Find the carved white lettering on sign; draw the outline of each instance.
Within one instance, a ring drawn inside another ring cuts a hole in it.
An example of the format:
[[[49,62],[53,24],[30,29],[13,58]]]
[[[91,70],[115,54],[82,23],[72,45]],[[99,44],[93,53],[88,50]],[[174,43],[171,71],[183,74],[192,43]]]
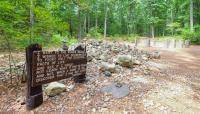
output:
[[[63,79],[68,78],[74,76],[78,76],[85,75],[86,73],[87,55],[84,51],[69,51],[71,52],[63,51],[55,51],[51,52],[45,51],[37,51],[33,53],[33,70],[32,68],[33,76],[33,85],[31,86],[35,86]]]

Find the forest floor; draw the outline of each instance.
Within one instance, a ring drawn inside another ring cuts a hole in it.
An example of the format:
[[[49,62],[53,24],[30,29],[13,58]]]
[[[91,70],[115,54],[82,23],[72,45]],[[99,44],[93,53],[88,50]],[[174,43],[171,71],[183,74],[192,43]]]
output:
[[[44,102],[41,106],[34,110],[30,111],[26,111],[24,102],[25,96],[25,84],[19,84],[18,87],[5,87],[0,85],[0,90],[5,92],[5,94],[0,94],[0,113],[9,111],[11,112],[28,113],[48,113],[52,112],[59,113],[76,113],[74,114],[81,113],[100,113],[105,112],[109,113],[113,112],[120,113],[125,113],[132,112],[132,114],[198,114],[200,111],[200,46],[193,46],[186,49],[169,49],[147,48],[143,50],[152,51],[159,51],[161,54],[161,59],[156,59],[148,61],[145,65],[138,66],[137,69],[124,68],[120,74],[113,74],[112,77],[106,77],[101,73],[97,72],[98,67],[92,62],[88,62],[88,81],[83,84],[75,84],[69,80],[65,80],[65,83],[69,90],[57,96],[53,97],[49,97],[44,94]],[[111,96],[112,95],[101,93],[100,90],[103,86],[107,85],[117,80],[128,85],[130,89],[129,95],[120,99],[116,99]],[[1,64],[6,64],[4,56],[0,55],[0,66],[4,66]],[[24,58],[23,53],[15,53],[15,56],[22,60],[24,60],[19,58]],[[146,64],[151,66],[146,70]],[[146,73],[145,72],[149,71],[149,74],[147,76]]]

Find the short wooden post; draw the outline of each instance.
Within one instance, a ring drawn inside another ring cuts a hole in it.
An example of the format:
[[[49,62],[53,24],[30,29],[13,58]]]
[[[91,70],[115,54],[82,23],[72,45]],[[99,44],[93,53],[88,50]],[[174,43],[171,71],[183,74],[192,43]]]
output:
[[[145,41],[146,44],[145,45],[146,47],[150,47],[151,45],[151,40],[149,39],[145,39],[146,43]]]
[[[190,46],[190,40],[185,40],[185,48],[189,48]]]
[[[42,89],[42,85],[34,87],[32,87],[32,66],[33,62],[34,62],[32,58],[33,58],[33,53],[34,51],[38,51],[42,50],[41,46],[40,46],[37,44],[33,44],[29,46],[26,49],[26,60],[27,76],[27,88],[26,105],[28,110],[29,110],[33,109],[37,107],[43,103],[43,96]]]

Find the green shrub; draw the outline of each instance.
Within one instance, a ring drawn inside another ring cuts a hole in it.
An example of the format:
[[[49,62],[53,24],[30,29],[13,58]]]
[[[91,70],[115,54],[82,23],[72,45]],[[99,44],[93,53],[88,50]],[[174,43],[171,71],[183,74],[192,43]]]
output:
[[[53,35],[53,36],[50,40],[48,44],[48,47],[61,47],[63,45],[63,41],[66,36],[67,40],[67,45],[69,46],[73,44],[78,42],[78,40],[76,38],[72,37],[72,38],[68,36],[70,35],[67,35],[64,37],[59,34],[55,34],[57,35]]]
[[[130,34],[127,39],[128,42],[135,42],[136,39],[139,39],[139,36],[136,34]]]
[[[75,38],[68,38],[67,46],[68,45],[69,46],[78,42],[79,41]]]
[[[29,45],[30,39],[28,38],[17,38],[16,43],[16,48],[19,49],[24,49]]]
[[[95,27],[93,27],[89,30],[89,34],[88,32],[87,37],[96,39],[100,39],[102,36],[100,32],[100,29]]]
[[[50,47],[58,47],[62,45],[63,38],[60,34],[56,34],[54,35],[53,35],[49,42],[47,46]]]
[[[186,40],[188,40],[188,39],[192,42],[190,43],[196,44],[200,44],[200,31],[196,32],[191,32],[188,30],[184,30],[182,33],[183,38]]]
[[[172,39],[179,40],[183,40],[183,37],[179,35],[175,35],[177,36],[160,36],[155,38],[154,40],[159,41],[171,40]]]

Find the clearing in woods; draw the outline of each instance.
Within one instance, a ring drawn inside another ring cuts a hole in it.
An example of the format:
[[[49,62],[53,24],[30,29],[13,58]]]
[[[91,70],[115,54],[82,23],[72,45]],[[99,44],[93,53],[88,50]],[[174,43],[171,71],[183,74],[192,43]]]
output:
[[[94,112],[115,111],[119,112],[128,111],[132,111],[137,113],[163,114],[167,113],[172,114],[190,114],[194,113],[196,114],[200,112],[200,46],[192,46],[191,48],[183,49],[157,49],[149,48],[144,50],[153,51],[157,50],[157,51],[161,52],[161,59],[157,60],[152,60],[148,63],[152,66],[151,70],[156,71],[151,73],[151,75],[147,76],[131,74],[125,74],[121,81],[129,81],[130,90],[130,94],[126,97],[121,99],[113,99],[110,95],[105,95],[93,90],[98,90],[102,85],[112,81],[112,77],[118,76],[116,74],[109,78],[99,77],[96,79],[85,84],[80,84],[75,87],[72,91],[66,92],[58,96],[51,98],[45,97],[43,105],[32,111],[42,113],[47,111],[52,112],[56,111],[61,113],[70,112],[76,112],[78,111],[82,113]],[[24,88],[22,85],[22,89],[17,92],[20,92],[12,95],[1,95],[0,110],[3,111],[7,111],[9,110],[26,112],[25,109],[25,105],[21,105],[19,100],[24,100]],[[94,69],[88,72],[93,72],[93,76],[96,71],[93,64],[89,63],[88,65],[89,69]],[[91,96],[90,92],[95,92]],[[3,55],[0,60],[3,61]]]

